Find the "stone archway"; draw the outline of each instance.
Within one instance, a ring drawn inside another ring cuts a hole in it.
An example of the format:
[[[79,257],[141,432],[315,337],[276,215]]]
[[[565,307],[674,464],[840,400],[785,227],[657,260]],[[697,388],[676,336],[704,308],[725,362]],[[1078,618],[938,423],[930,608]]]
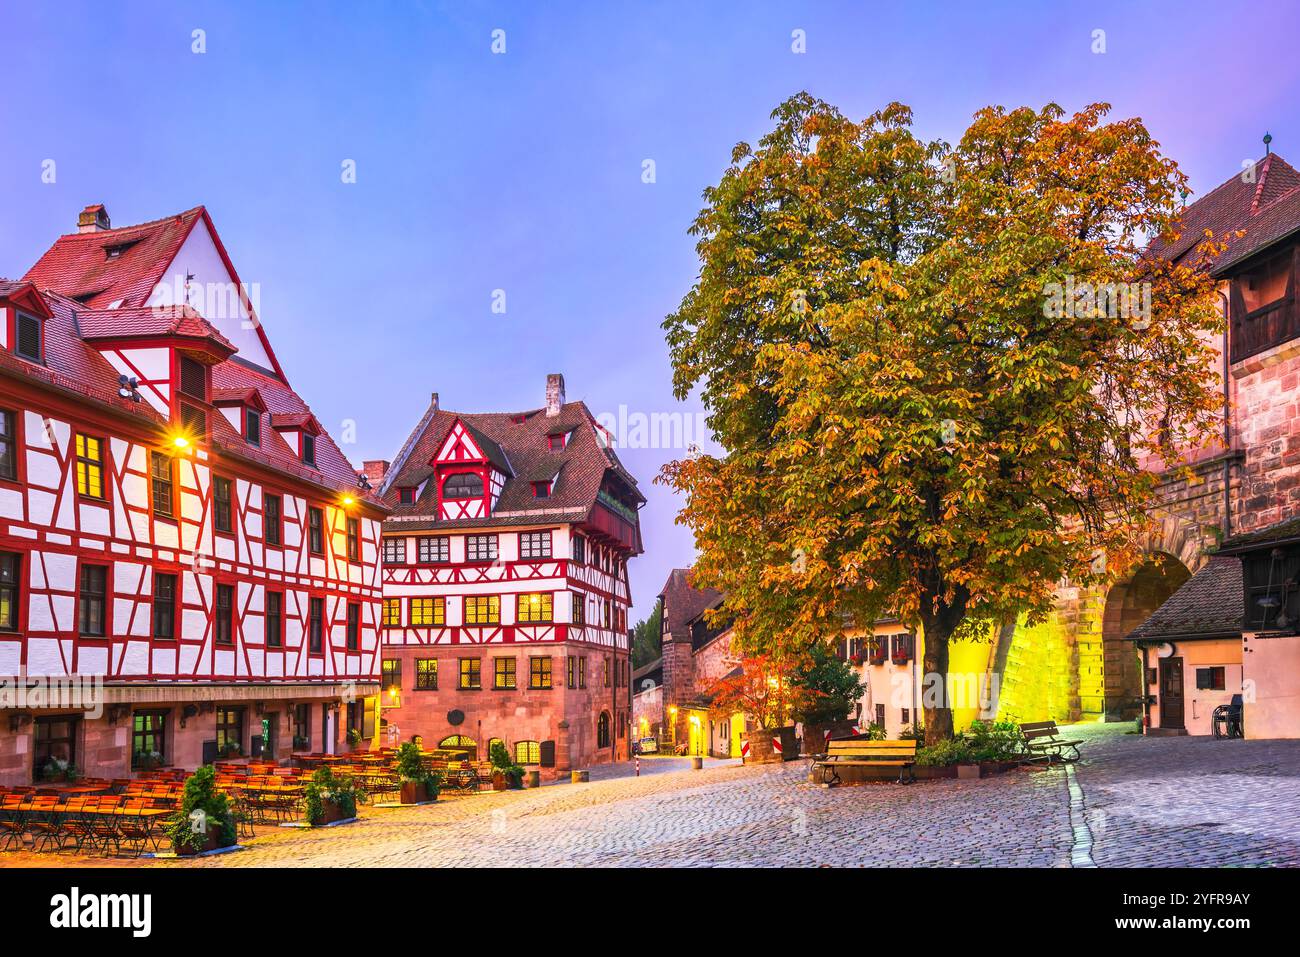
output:
[[[1152,554],[1125,579],[1115,584],[1107,593],[1102,620],[1104,719],[1108,721],[1131,720],[1141,713],[1140,697],[1143,693],[1144,680],[1137,648],[1125,639],[1191,577],[1191,572],[1182,560],[1167,552],[1161,551]]]

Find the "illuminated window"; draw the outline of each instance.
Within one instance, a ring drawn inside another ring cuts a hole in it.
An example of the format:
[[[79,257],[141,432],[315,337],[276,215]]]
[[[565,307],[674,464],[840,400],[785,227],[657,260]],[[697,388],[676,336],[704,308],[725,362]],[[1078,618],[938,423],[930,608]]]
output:
[[[381,687],[383,691],[401,690],[401,659],[383,659],[381,666]]]
[[[571,656],[567,656],[567,688],[572,689],[586,689],[586,658],[582,656]]]
[[[242,751],[244,708],[218,708],[216,714],[216,739],[219,753],[228,744],[234,746],[236,753]]]
[[[401,622],[401,599],[397,598],[385,598],[383,601],[383,624],[386,626],[400,626]]]
[[[548,656],[542,657],[529,657],[529,688],[535,690],[548,690],[552,688],[552,659]]]
[[[415,690],[437,690],[438,666],[438,658],[422,658],[416,660],[416,677]]]
[[[516,619],[518,623],[527,623],[550,622],[553,618],[553,597],[551,593],[526,593],[517,596],[517,610]]]
[[[410,625],[445,625],[445,598],[441,597],[410,598]]]
[[[548,530],[537,532],[521,533],[519,537],[520,541],[520,558],[525,559],[550,558],[552,554],[552,533]]]
[[[103,444],[101,439],[91,437],[78,433],[75,442],[77,490],[79,495],[95,498],[104,498],[103,472]]]
[[[4,552],[0,554],[0,631],[14,631],[18,630],[22,558],[20,554]]]
[[[515,743],[515,762],[520,765],[540,764],[540,744],[536,741],[520,741]]]
[[[572,623],[576,625],[580,625],[584,624],[584,613],[585,605],[583,596],[579,594],[571,594],[572,606]]]
[[[473,625],[496,624],[500,623],[500,601],[499,596],[469,596],[464,598],[464,613],[463,620],[465,625]]]
[[[512,657],[495,657],[494,662],[494,674],[493,687],[497,690],[516,690],[516,659]]]
[[[481,690],[481,661],[477,658],[460,658],[459,663],[459,682],[458,686],[460,690]]]

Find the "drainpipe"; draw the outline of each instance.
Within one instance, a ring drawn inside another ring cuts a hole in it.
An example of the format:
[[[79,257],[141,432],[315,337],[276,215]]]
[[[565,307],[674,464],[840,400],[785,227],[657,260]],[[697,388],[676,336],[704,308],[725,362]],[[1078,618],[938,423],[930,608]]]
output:
[[[1222,350],[1223,377],[1223,439],[1225,459],[1223,465],[1223,504],[1224,508],[1223,529],[1225,539],[1232,535],[1231,497],[1231,457],[1230,384],[1229,329],[1231,324],[1230,303],[1228,296],[1221,290],[1220,295],[1223,302],[1225,321]]]
[[[1148,675],[1149,671],[1148,658],[1148,647],[1145,643],[1141,645],[1142,661],[1142,671],[1141,680],[1143,693],[1141,697],[1143,716],[1143,735],[1147,734],[1150,727],[1149,696],[1150,698]]]

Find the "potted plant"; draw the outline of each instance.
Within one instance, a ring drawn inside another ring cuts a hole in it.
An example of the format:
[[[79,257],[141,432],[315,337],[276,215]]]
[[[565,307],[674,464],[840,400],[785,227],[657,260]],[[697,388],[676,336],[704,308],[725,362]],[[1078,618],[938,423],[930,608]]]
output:
[[[1020,764],[1024,760],[1023,737],[1018,725],[1013,722],[992,722],[976,720],[971,725],[966,737],[973,761],[978,763],[981,776],[993,773],[1000,773]]]
[[[229,758],[241,756],[241,749],[239,744],[234,741],[228,740],[218,748],[218,755],[223,758]]]
[[[355,728],[349,728],[346,737],[349,747],[355,750],[361,745],[362,740],[362,736],[359,730]]]
[[[493,790],[518,789],[522,788],[524,769],[516,763],[510,755],[503,742],[495,740],[491,745],[489,757],[493,768],[492,779]]]
[[[964,739],[956,738],[941,741],[933,745],[918,748],[916,754],[917,778],[954,777],[959,776],[959,765],[971,765],[972,759],[968,744]]]
[[[321,767],[313,773],[311,781],[304,790],[305,816],[310,826],[320,826],[356,817],[358,803],[364,803],[367,795],[357,787],[351,776],[336,776],[329,767]]]
[[[396,769],[400,782],[400,803],[405,804],[414,804],[437,800],[444,777],[441,772],[431,770],[424,763],[418,746],[412,742],[404,742],[397,750]]]
[[[134,768],[145,771],[151,771],[161,766],[162,762],[162,756],[159,752],[151,750],[142,750],[135,752],[132,763]]]
[[[234,815],[226,796],[217,789],[215,783],[215,769],[210,765],[204,765],[186,779],[178,816],[166,825],[164,831],[178,855],[188,856],[223,847],[233,846],[236,841],[236,828]]]
[[[57,781],[73,783],[82,776],[79,770],[69,762],[51,755],[35,772],[34,777],[37,781]]]

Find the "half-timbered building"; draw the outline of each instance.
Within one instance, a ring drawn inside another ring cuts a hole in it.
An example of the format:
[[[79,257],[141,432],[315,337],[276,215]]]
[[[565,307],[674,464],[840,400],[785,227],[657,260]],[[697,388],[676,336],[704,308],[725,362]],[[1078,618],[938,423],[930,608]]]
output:
[[[114,230],[102,205],[83,210],[77,232],[61,237],[19,281],[0,281],[0,677],[0,783],[19,783],[75,768],[88,775],[121,777],[137,767],[161,764],[191,768],[222,753],[286,758],[295,749],[333,751],[365,730],[366,698],[378,691],[379,529],[385,510],[291,386],[205,208]]]
[[[642,551],[638,512],[645,499],[614,450],[611,438],[582,402],[565,402],[563,377],[551,375],[543,408],[517,413],[467,414],[440,409],[437,394],[394,461],[365,463],[371,481],[382,481],[382,497],[392,511],[383,528],[383,642],[381,723],[390,741],[420,740],[426,747],[459,747],[485,758],[494,740],[502,741],[519,764],[540,769],[547,778],[575,767],[628,759],[631,700],[627,617],[630,604],[627,561]]]

